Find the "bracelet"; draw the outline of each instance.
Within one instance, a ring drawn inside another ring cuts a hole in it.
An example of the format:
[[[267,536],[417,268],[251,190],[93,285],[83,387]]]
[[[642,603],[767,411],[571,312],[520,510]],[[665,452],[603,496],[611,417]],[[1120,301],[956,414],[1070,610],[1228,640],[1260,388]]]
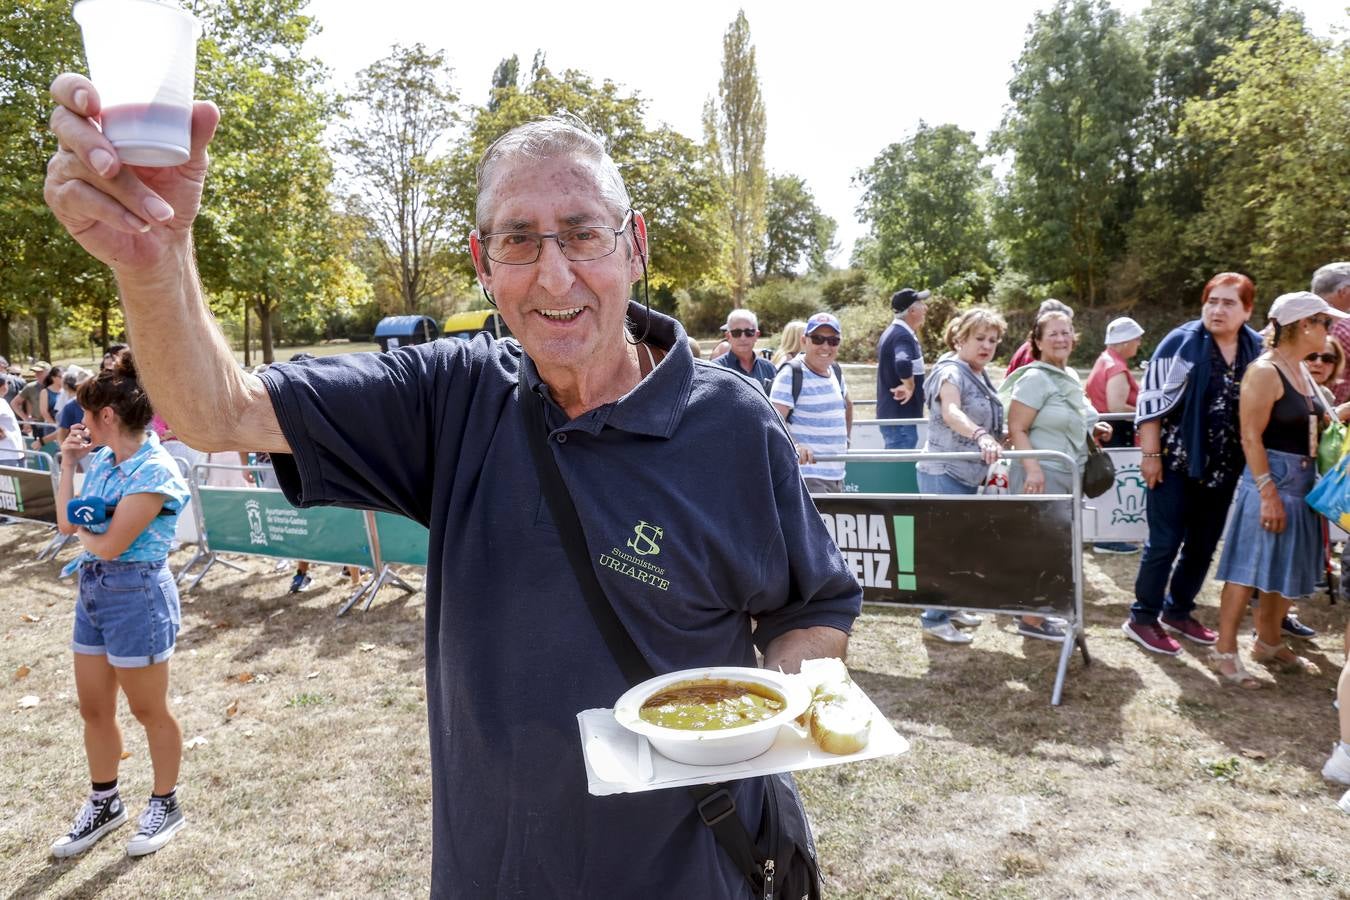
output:
[[[1267,485],[1273,483],[1273,477],[1269,472],[1254,477],[1255,486],[1258,491],[1262,490]]]
[[[1141,454],[1142,458],[1147,459],[1158,459],[1162,457],[1162,452],[1161,451],[1157,452],[1144,452]]]
[[[988,432],[982,428],[977,428],[972,434],[970,438],[972,442],[978,443],[980,437],[988,435]]]

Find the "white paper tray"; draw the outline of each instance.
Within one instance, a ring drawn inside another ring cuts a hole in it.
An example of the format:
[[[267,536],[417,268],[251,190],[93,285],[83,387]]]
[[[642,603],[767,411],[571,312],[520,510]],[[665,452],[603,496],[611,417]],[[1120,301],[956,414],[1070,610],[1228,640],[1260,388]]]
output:
[[[857,753],[842,755],[831,754],[819,748],[808,736],[793,725],[783,727],[774,743],[765,753],[744,762],[714,766],[689,765],[672,761],[653,749],[650,753],[652,774],[650,780],[639,776],[639,743],[647,740],[623,727],[615,720],[612,709],[589,709],[577,714],[585,761],[589,793],[596,796],[639,792],[746,778],[766,774],[823,767],[900,754],[909,751],[908,741],[896,732],[887,719],[868,697],[866,701],[872,712],[870,737],[867,746]]]

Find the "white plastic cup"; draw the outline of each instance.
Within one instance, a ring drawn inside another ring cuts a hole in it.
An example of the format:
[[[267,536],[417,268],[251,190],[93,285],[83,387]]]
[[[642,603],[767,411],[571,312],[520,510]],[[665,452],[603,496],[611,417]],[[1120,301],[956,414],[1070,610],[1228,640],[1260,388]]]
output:
[[[101,128],[124,163],[150,167],[176,166],[189,160],[191,142],[191,122],[197,39],[202,31],[196,18],[170,0],[79,0],[72,11],[81,28],[91,77],[101,97]]]

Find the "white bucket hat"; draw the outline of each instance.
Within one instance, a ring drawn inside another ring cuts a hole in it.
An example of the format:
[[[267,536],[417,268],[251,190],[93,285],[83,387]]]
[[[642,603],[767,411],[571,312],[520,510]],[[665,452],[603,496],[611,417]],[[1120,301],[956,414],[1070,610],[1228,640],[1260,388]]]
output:
[[[1128,342],[1143,335],[1145,331],[1135,320],[1129,317],[1119,317],[1109,323],[1106,330],[1105,344],[1110,345]]]

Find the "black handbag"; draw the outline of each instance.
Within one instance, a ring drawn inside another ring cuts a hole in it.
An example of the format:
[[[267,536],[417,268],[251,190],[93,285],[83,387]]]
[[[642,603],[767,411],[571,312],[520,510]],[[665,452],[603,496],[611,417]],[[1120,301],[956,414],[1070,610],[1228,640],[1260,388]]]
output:
[[[765,900],[821,900],[821,886],[816,851],[806,813],[797,796],[791,774],[763,776],[765,803],[759,832],[753,840],[737,812],[732,794],[720,783],[689,787],[697,814],[757,894]],[[656,676],[611,605],[591,566],[580,519],[547,443],[549,431],[544,414],[544,397],[530,392],[521,380],[516,398],[524,417],[527,439],[537,469],[542,493],[552,516],[571,567],[579,583],[590,614],[627,681],[633,686]]]
[[[1114,486],[1116,474],[1115,467],[1110,455],[1101,449],[1094,438],[1092,429],[1088,429],[1086,437],[1088,452],[1081,479],[1082,494],[1090,499],[1103,495]]]

